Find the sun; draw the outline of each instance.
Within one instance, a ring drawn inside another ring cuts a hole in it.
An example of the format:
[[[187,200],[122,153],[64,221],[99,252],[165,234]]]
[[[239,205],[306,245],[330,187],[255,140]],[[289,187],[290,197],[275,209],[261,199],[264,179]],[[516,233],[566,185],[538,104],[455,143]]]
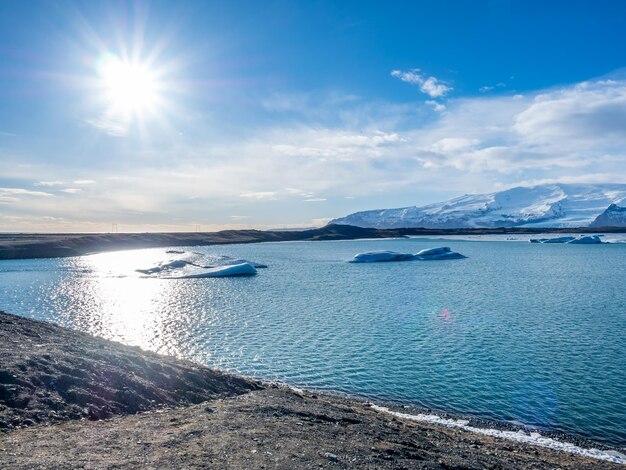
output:
[[[157,73],[149,67],[147,63],[122,59],[116,56],[111,55],[104,58],[101,62],[99,68],[100,87],[107,105],[109,114],[124,116],[129,119],[135,116],[140,117],[147,113],[155,113],[158,109],[161,99],[161,91],[162,85],[159,80]]]

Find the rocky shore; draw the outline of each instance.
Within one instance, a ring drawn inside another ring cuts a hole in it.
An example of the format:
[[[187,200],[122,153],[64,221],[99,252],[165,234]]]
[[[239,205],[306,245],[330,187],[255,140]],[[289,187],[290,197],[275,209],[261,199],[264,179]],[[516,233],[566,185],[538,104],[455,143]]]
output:
[[[223,468],[242,469],[262,468],[455,469],[577,469],[620,468],[624,466],[582,456],[393,416],[359,400],[298,391],[233,376],[189,362],[144,351],[49,324],[0,312],[0,468],[13,469],[134,468],[168,469]]]

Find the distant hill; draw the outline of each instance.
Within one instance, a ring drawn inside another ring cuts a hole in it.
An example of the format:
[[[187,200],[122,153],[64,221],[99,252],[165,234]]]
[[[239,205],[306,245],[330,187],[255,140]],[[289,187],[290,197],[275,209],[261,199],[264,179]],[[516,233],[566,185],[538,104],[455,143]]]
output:
[[[590,226],[595,227],[626,227],[626,207],[621,207],[615,204],[611,204],[608,208],[593,221]]]
[[[626,184],[549,184],[530,187],[518,187],[503,191],[485,194],[465,195],[445,201],[428,205],[357,212],[331,221],[330,223],[382,229],[401,228],[423,228],[434,229],[520,227],[554,228],[600,226],[598,223],[620,223],[622,227],[626,225],[626,215],[621,211],[626,204]]]

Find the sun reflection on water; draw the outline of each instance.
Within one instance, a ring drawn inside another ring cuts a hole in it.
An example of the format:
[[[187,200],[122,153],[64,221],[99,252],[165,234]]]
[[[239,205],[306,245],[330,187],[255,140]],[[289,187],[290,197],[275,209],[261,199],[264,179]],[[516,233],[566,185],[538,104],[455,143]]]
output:
[[[91,333],[125,343],[156,351],[167,349],[169,353],[177,353],[166,348],[163,331],[165,318],[163,308],[172,292],[173,284],[171,280],[149,279],[142,276],[134,270],[162,260],[163,250],[139,250],[134,251],[100,254],[83,257],[76,260],[76,266],[80,282],[59,287],[69,289],[63,295],[71,297],[68,301],[71,305],[82,304],[85,308],[74,312],[81,317],[78,321]]]

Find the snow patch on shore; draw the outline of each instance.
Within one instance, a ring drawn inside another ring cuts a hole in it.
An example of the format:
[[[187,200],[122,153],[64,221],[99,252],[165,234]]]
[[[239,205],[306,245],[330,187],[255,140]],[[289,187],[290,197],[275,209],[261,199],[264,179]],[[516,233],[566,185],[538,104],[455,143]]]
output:
[[[522,430],[516,431],[510,431],[470,426],[468,420],[444,418],[433,414],[409,414],[394,411],[388,408],[374,404],[370,404],[372,409],[405,419],[439,425],[452,428],[456,428],[478,434],[511,440],[516,442],[558,450],[619,464],[626,464],[626,455],[616,451],[606,451],[593,448],[589,449],[580,447],[570,443],[561,441],[548,437],[544,437],[540,433],[534,432],[527,433]]]

